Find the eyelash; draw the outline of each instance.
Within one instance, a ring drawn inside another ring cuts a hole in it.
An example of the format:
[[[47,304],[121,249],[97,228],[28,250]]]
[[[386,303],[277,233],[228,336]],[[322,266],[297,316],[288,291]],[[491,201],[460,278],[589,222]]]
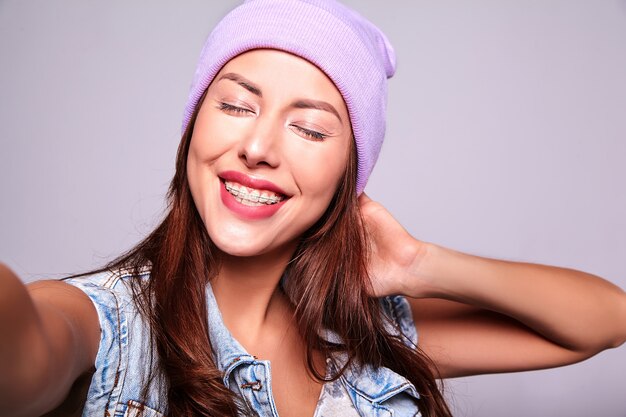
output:
[[[323,134],[319,132],[301,127],[297,125],[292,124],[291,126],[295,128],[299,132],[304,135],[309,139],[316,141],[321,141],[327,138],[327,135]],[[220,102],[219,105],[219,109],[223,111],[230,112],[243,115],[244,114],[252,113],[251,110],[232,105],[224,102]]]
[[[325,140],[324,139],[328,136],[319,132],[303,128],[297,125],[290,125],[293,127],[308,138],[312,140],[319,141]]]
[[[224,102],[220,102],[222,103],[219,103],[219,109],[223,111],[235,113],[240,114],[247,114],[252,112],[251,110],[232,105]]]

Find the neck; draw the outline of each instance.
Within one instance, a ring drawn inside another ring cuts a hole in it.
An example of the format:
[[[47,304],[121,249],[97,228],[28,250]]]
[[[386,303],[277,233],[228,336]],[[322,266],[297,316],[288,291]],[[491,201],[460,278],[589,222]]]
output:
[[[265,254],[249,257],[237,257],[226,254],[221,254],[221,266],[217,277],[211,282],[212,288],[225,324],[237,340],[246,348],[261,339],[263,335],[277,331],[289,311],[289,302],[279,288],[279,282],[295,249],[295,244]]]

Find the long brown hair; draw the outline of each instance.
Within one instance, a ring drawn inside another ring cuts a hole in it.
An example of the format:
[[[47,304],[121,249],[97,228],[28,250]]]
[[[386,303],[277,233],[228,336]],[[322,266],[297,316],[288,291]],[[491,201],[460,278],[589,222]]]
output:
[[[186,176],[187,157],[196,117],[203,100],[203,95],[182,137],[176,160],[176,170],[167,194],[168,210],[163,221],[151,234],[131,250],[107,265],[104,269],[132,268],[138,271],[147,264],[151,265],[150,280],[132,280],[133,295],[140,311],[147,321],[158,356],[145,387],[160,374],[165,378],[168,404],[167,413],[172,416],[233,416],[246,413],[236,395],[223,385],[221,373],[214,362],[207,324],[206,285],[219,271],[219,252],[210,239],[193,202]],[[356,197],[356,154],[354,144],[343,178],[325,214],[303,236],[281,282],[282,289],[293,304],[299,329],[307,347],[306,360],[310,374],[320,382],[326,379],[313,364],[313,352],[319,352],[327,358],[335,350],[347,352],[350,363],[367,364],[377,367],[385,366],[404,376],[413,383],[420,394],[419,405],[423,417],[451,416],[435,379],[436,366],[416,347],[407,345],[407,339],[387,332],[379,301],[369,296],[370,284],[367,268],[368,250],[367,234]],[[331,344],[320,336],[325,329],[334,331],[343,342],[340,346]],[[341,375],[341,371],[333,379]]]

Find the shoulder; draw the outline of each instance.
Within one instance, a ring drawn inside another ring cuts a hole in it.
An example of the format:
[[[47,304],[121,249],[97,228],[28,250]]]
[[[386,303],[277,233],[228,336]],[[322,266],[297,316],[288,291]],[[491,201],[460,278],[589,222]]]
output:
[[[127,306],[131,296],[129,287],[124,281],[128,281],[131,275],[129,271],[118,270],[101,272],[58,280],[43,280],[27,284],[29,294],[41,316],[45,318],[56,316],[59,322],[66,323],[74,334],[78,334],[86,347],[90,357],[94,358],[102,341],[101,333],[109,333],[115,328],[119,326],[122,306]],[[148,274],[148,270],[142,270],[141,273]]]
[[[149,324],[139,312],[135,299],[132,284],[138,280],[145,280],[150,278],[150,269],[147,267],[139,270],[121,269],[66,279],[66,283],[84,292],[94,305],[98,315],[101,330],[98,350],[95,359],[95,369],[88,395],[89,400],[85,407],[85,415],[100,413],[105,410],[111,415],[135,415],[134,407],[144,412],[140,415],[153,416],[161,415],[154,411],[162,401],[163,395],[160,379],[151,380],[151,373],[155,368],[157,354],[151,341]],[[144,386],[149,386],[144,399],[139,406],[137,401],[141,399]]]
[[[99,335],[99,328],[98,317],[88,296],[77,288],[61,280],[43,280],[28,284],[27,289],[44,327],[48,334],[55,335],[55,339],[60,339],[59,335],[69,331],[70,340],[81,341],[81,355],[90,358],[94,358],[98,347]],[[74,342],[69,342],[74,346]]]
[[[97,288],[110,291],[121,294],[127,291],[128,285],[131,279],[147,279],[150,275],[150,266],[145,266],[137,269],[133,268],[122,268],[118,269],[101,271],[89,274],[75,276],[62,280],[66,283],[79,288],[83,290],[91,288]]]
[[[128,330],[128,325],[137,315],[132,288],[132,279],[148,279],[150,271],[147,267],[139,270],[122,269],[101,271],[97,273],[72,277],[61,281],[56,285],[62,285],[74,292],[81,292],[83,300],[88,300],[96,312],[101,332],[100,339],[100,349],[103,344],[117,343],[120,336],[126,334]]]
[[[149,277],[149,268],[134,271],[122,269],[104,271],[86,275],[76,276],[53,283],[49,281],[48,285],[57,285],[65,291],[81,295],[76,297],[81,299],[83,303],[88,303],[95,314],[100,332],[98,340],[101,351],[104,345],[116,344],[119,340],[128,330],[128,321],[132,322],[137,315],[131,284],[131,279],[141,279]]]
[[[107,270],[85,275],[74,276],[63,280],[61,282],[78,290],[85,294],[95,306],[97,310],[106,309],[119,309],[122,305],[131,306],[133,300],[132,281],[136,279],[142,280],[148,279],[150,275],[150,270],[148,266],[137,270],[125,269]]]

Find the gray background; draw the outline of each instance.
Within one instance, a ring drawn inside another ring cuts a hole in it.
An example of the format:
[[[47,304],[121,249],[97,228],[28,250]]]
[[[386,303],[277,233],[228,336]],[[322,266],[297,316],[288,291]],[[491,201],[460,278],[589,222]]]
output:
[[[382,2],[353,0],[346,1],[383,28],[397,49],[399,71],[391,82],[387,142],[366,192],[389,208],[417,238],[479,255],[568,266],[601,275],[626,289],[626,197],[624,192],[626,137],[626,1],[506,0]],[[94,268],[133,245],[155,225],[172,172],[182,110],[197,57],[208,30],[237,2],[71,1],[0,0],[0,258],[28,281]],[[583,363],[555,370],[449,380],[447,395],[459,416],[626,416],[626,347],[601,354]]]

